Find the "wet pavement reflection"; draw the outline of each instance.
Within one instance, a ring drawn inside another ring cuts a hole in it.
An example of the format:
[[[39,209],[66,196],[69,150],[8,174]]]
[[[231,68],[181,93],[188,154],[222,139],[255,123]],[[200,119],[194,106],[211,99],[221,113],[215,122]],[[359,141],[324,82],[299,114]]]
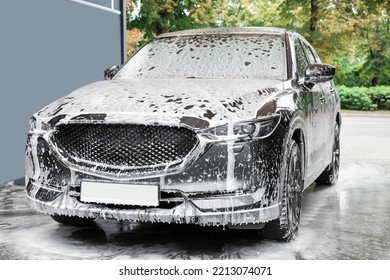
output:
[[[94,226],[81,228],[63,226],[53,221],[50,217],[36,213],[29,209],[25,200],[24,187],[16,184],[0,186],[0,259],[390,259],[390,130],[390,118],[382,117],[366,117],[344,116],[341,141],[342,161],[339,181],[337,185],[328,187],[312,185],[304,192],[304,197],[300,229],[296,239],[288,244],[260,239],[255,231],[230,230],[219,227],[207,227],[184,225],[120,222],[113,220],[98,220]],[[374,123],[382,133],[354,134],[357,128],[364,130],[360,123],[365,123],[372,128]]]

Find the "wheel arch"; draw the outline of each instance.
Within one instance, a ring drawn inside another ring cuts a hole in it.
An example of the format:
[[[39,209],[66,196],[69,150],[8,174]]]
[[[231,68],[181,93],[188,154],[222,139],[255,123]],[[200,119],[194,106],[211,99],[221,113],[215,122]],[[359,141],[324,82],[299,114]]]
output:
[[[288,121],[285,123],[288,131],[286,134],[285,143],[289,143],[290,139],[296,141],[300,149],[302,161],[302,167],[304,184],[303,185],[305,189],[306,185],[305,183],[306,173],[306,169],[308,160],[307,144],[306,146],[305,128],[306,128],[304,119],[305,119],[303,114],[301,111],[297,111],[293,114],[292,114]]]
[[[341,126],[341,117],[340,112],[337,112],[336,117],[336,122],[338,125],[340,129]]]
[[[302,161],[302,170],[304,174],[303,175],[303,180],[305,179],[306,161],[307,163],[306,157],[307,153],[306,152],[305,138],[303,130],[301,127],[298,127],[294,129],[292,136],[292,140],[296,141],[299,147],[301,155]],[[305,184],[302,185],[305,186]]]

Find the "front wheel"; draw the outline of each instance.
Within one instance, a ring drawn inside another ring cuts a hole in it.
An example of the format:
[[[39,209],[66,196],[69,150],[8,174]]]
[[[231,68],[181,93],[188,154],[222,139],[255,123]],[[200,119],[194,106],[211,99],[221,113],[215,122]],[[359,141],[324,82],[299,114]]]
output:
[[[291,140],[288,146],[288,156],[284,182],[282,190],[281,213],[278,219],[266,223],[263,229],[259,230],[260,235],[267,239],[283,241],[288,242],[294,239],[297,231],[300,219],[301,205],[303,185],[302,156],[299,146],[294,140]]]
[[[340,158],[340,140],[339,134],[340,136],[340,130],[339,126],[336,122],[334,128],[334,140],[332,152],[332,161],[316,180],[315,182],[318,184],[325,185],[332,185],[336,183],[338,179],[339,174]]]

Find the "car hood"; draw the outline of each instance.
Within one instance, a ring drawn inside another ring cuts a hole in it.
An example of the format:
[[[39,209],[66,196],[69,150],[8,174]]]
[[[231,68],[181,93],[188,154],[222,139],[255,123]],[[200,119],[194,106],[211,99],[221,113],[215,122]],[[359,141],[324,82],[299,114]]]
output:
[[[275,99],[277,94],[283,91],[283,82],[274,80],[202,79],[117,79],[109,81],[101,81],[87,85],[56,101],[44,108],[35,115],[43,121],[55,125],[71,121],[97,121],[109,123],[162,123],[170,125],[176,125],[182,123],[195,128],[204,128],[234,121],[256,117],[260,108],[265,104]]]

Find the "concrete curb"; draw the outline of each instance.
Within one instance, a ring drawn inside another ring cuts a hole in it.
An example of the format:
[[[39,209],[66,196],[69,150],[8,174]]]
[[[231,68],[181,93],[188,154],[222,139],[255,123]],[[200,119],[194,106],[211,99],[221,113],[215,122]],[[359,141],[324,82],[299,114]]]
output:
[[[377,117],[390,118],[390,113],[389,115],[379,114],[363,114],[347,113],[341,112],[341,116],[345,116],[360,117]]]

